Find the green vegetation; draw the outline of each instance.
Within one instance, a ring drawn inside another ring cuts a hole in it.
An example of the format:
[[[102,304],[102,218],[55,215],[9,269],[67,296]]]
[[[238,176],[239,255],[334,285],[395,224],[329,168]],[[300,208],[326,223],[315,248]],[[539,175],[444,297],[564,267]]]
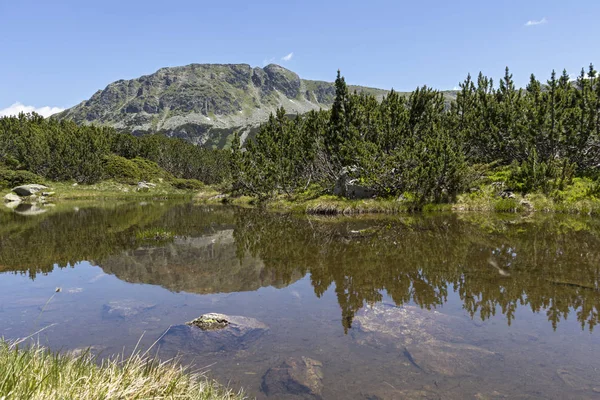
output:
[[[255,139],[247,144],[243,152],[237,137],[232,145],[233,193],[250,196],[262,201],[284,198],[290,201],[303,197],[309,187],[318,187],[315,197],[334,194],[340,182],[351,182],[386,202],[398,201],[401,205],[382,204],[373,208],[383,210],[421,209],[429,204],[457,203],[457,209],[483,209],[501,211],[524,211],[535,208],[533,197],[545,210],[595,212],[598,208],[600,149],[600,77],[591,65],[587,73],[583,70],[575,82],[571,82],[566,71],[558,78],[554,72],[545,85],[532,76],[526,88],[517,90],[508,69],[498,85],[481,73],[475,82],[469,77],[460,85],[461,89],[449,104],[442,93],[423,86],[407,96],[392,91],[380,102],[367,92],[351,93],[339,72],[335,84],[335,97],[331,111],[311,112],[293,119],[286,118],[286,111],[281,109],[262,126]],[[344,200],[321,197],[318,209],[345,209]]]
[[[15,344],[0,339],[0,370],[3,376],[0,382],[0,399],[139,399],[160,398],[209,400],[214,399],[242,399],[243,395],[234,393],[201,375],[190,373],[175,360],[166,363],[138,352],[129,357],[118,356],[99,362],[87,352],[80,355],[53,353],[46,348],[36,345],[23,348]]]
[[[208,184],[218,183],[228,178],[229,170],[229,157],[227,152],[195,146],[183,140],[157,135],[150,135],[139,138],[128,134],[120,133],[111,128],[91,126],[81,126],[69,121],[58,121],[54,119],[45,119],[35,114],[22,114],[17,117],[0,117],[0,186],[9,187],[17,183],[27,183],[38,182],[44,179],[54,181],[68,181],[83,184],[93,184],[102,180],[111,179],[124,183],[136,183],[141,180],[154,181],[158,180],[171,181],[175,179],[196,179]]]
[[[315,111],[292,117],[281,107],[242,148],[240,136],[223,131],[220,143],[230,148],[223,150],[193,145],[183,140],[160,135],[136,136],[120,133],[113,129],[42,118],[34,114],[0,118],[0,186],[7,188],[15,184],[42,180],[94,184],[107,179],[115,185],[149,181],[166,185],[174,191],[226,192],[234,204],[270,202],[270,208],[301,210],[311,213],[349,213],[447,210],[450,203],[457,210],[482,210],[508,212],[538,210],[595,214],[600,208],[600,78],[591,65],[572,83],[566,71],[559,77],[554,73],[544,85],[532,75],[526,88],[517,90],[508,69],[498,85],[481,73],[475,82],[469,75],[454,97],[424,86],[407,95],[391,91],[381,98],[382,92],[359,88],[352,93],[339,73],[333,88],[318,82],[305,82],[311,90],[334,96],[331,110]],[[277,73],[279,85],[295,94],[303,86],[285,70],[270,65]],[[354,200],[350,186],[363,192],[367,200]],[[232,84],[241,92],[248,85],[234,80]],[[201,77],[209,70],[199,66],[195,70]],[[243,75],[244,67],[232,71]]]
[[[175,234],[162,228],[153,228],[151,229],[146,229],[136,232],[136,239],[139,241],[152,244],[161,243],[171,242],[175,238]]]
[[[13,187],[33,182],[39,183],[43,183],[44,179],[39,176],[28,171],[22,170],[12,170],[5,167],[0,164],[0,187]]]

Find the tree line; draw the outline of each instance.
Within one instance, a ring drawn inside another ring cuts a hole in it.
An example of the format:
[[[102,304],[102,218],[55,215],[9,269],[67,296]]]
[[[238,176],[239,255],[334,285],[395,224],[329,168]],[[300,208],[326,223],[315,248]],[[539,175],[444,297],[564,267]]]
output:
[[[162,135],[152,135],[140,137],[118,132],[113,128],[97,126],[78,125],[73,122],[51,118],[44,118],[34,113],[28,114],[22,113],[18,116],[0,118],[0,163],[10,170],[25,170],[54,181],[75,181],[81,183],[94,183],[104,179],[125,176],[140,177],[140,170],[162,170],[164,176],[187,179],[197,179],[208,184],[218,183],[227,179],[229,172],[229,156],[226,151],[214,150],[196,146],[181,139],[166,137]]]
[[[51,180],[73,180],[84,184],[125,175],[132,179],[145,174],[136,172],[157,166],[175,178],[196,179],[208,184],[220,184],[235,193],[268,199],[282,194],[291,197],[307,190],[321,194],[333,193],[342,176],[380,197],[400,197],[410,199],[417,207],[429,202],[451,202],[459,194],[500,179],[507,189],[524,193],[539,192],[550,194],[567,186],[577,177],[598,181],[600,161],[600,76],[592,65],[573,81],[565,71],[559,77],[554,71],[544,84],[532,74],[526,88],[517,88],[508,67],[498,83],[480,73],[476,80],[468,76],[457,91],[456,99],[448,101],[441,92],[424,86],[405,96],[393,90],[381,100],[364,93],[351,93],[339,71],[335,84],[335,98],[332,108],[290,117],[282,107],[261,126],[256,136],[242,146],[236,133],[231,149],[217,150],[192,145],[184,140],[157,135],[138,137],[107,127],[82,125],[32,114],[0,118],[0,165],[11,170],[26,170]],[[593,190],[600,193],[600,184],[594,184]]]
[[[339,73],[335,82],[336,95],[331,111],[314,111],[290,119],[282,108],[263,125],[255,138],[242,149],[238,137],[234,141],[232,155],[233,190],[265,199],[282,193],[290,196],[311,187],[326,193],[332,192],[338,179],[344,174],[383,197],[404,196],[412,198],[416,204],[451,201],[460,193],[468,190],[494,172],[501,171],[509,189],[525,193],[539,191],[549,194],[568,185],[575,176],[597,179],[600,162],[600,76],[591,64],[573,82],[565,70],[559,78],[554,71],[544,84],[532,74],[526,88],[517,88],[508,67],[498,84],[480,73],[476,80],[469,75],[461,85],[455,100],[447,102],[442,92],[423,86],[406,97],[392,90],[382,101],[363,93],[349,93],[345,80]]]

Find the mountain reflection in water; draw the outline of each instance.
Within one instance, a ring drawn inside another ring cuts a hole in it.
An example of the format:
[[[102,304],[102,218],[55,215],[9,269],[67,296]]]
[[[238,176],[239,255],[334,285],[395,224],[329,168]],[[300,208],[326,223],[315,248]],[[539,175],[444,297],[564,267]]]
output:
[[[478,214],[344,218],[318,218],[294,215],[281,215],[254,210],[201,206],[183,203],[86,207],[62,207],[39,216],[23,216],[3,210],[0,214],[0,271],[26,273],[34,280],[39,273],[49,273],[57,266],[64,268],[86,259],[126,282],[159,285],[171,291],[203,294],[253,291],[265,286],[286,287],[308,274],[317,298],[333,285],[341,311],[341,321],[345,333],[351,328],[356,313],[366,305],[381,301],[385,292],[398,305],[413,303],[427,309],[443,306],[451,290],[457,293],[465,310],[476,320],[484,320],[501,313],[510,326],[518,307],[527,307],[537,313],[545,313],[553,329],[571,314],[578,320],[582,328],[592,330],[598,321],[600,257],[600,220],[558,215],[538,215],[531,217]],[[159,243],[138,233],[157,229],[173,234]]]

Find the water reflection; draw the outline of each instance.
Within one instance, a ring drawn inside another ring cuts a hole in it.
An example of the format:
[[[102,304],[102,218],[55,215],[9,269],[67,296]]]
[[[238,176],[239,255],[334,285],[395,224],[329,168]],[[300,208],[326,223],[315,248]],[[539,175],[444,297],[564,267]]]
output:
[[[504,217],[473,214],[420,217],[410,216],[333,219],[274,214],[253,210],[202,207],[189,204],[164,205],[156,204],[140,205],[132,204],[118,207],[65,207],[37,216],[26,216],[5,212],[0,213],[0,270],[26,273],[34,280],[37,274],[51,272],[55,265],[66,267],[87,259],[125,282],[159,285],[176,292],[182,291],[200,294],[251,291],[266,286],[285,287],[309,273],[316,297],[322,296],[332,286],[341,310],[341,322],[345,333],[351,328],[357,312],[366,305],[381,301],[386,292],[397,305],[412,303],[429,310],[444,305],[452,290],[459,295],[463,308],[476,320],[485,320],[500,313],[510,326],[518,307],[526,307],[537,313],[545,313],[553,329],[571,314],[590,332],[598,322],[599,292],[600,222],[594,219],[541,215],[526,218],[515,216]],[[146,240],[138,232],[160,229],[176,234],[171,239],[160,243]]]

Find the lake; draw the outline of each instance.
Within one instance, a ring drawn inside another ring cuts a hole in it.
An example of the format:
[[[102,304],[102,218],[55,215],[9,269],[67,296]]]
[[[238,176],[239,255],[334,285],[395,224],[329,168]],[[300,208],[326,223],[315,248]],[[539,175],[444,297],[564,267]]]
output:
[[[560,215],[496,215],[479,213],[348,217],[316,217],[270,213],[258,210],[164,202],[126,204],[73,205],[65,203],[39,215],[22,215],[4,208],[0,214],[0,336],[19,339],[39,331],[33,338],[52,349],[68,351],[86,348],[102,356],[145,348],[165,359],[179,355],[183,362],[236,389],[243,388],[249,396],[260,398],[389,399],[493,399],[516,398],[585,399],[600,398],[600,338],[598,329],[600,298],[600,219]],[[246,330],[225,337],[216,330],[192,335],[185,323],[205,313],[221,313],[252,322]]]

